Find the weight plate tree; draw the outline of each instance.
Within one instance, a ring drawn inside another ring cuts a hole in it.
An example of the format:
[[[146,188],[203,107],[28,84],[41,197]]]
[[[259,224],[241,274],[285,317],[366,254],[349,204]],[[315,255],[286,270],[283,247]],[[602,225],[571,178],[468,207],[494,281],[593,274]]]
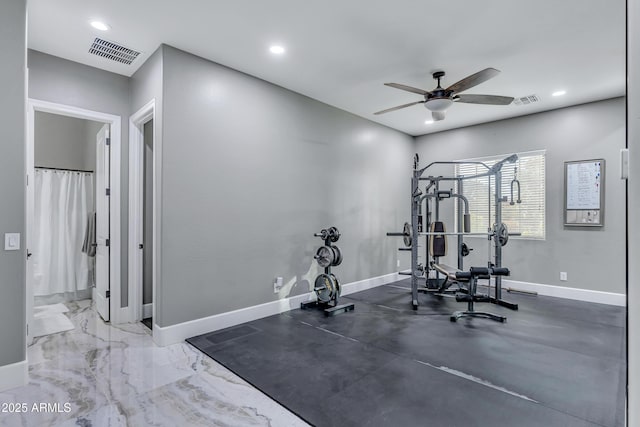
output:
[[[312,307],[323,309],[326,316],[331,316],[340,313],[354,310],[355,306],[353,303],[343,304],[338,304],[338,299],[341,293],[341,286],[339,280],[331,271],[331,266],[338,266],[342,263],[343,257],[342,252],[339,247],[332,244],[338,241],[341,235],[337,227],[332,226],[327,229],[323,229],[319,232],[313,235],[319,237],[324,241],[324,245],[318,248],[314,257],[319,266],[324,269],[324,273],[319,274],[315,280],[314,285],[314,290],[317,300],[308,302],[301,303],[301,308],[304,309]]]

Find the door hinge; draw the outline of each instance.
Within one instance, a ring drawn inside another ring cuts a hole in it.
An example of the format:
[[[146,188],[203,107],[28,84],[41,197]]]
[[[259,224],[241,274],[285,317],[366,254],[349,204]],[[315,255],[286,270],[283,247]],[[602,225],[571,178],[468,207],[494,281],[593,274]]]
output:
[[[110,239],[106,239],[106,241],[105,246],[110,247]]]
[[[109,146],[110,146],[110,138],[108,138],[110,137],[106,138],[106,145]]]
[[[110,298],[110,290],[107,290],[106,293],[106,298]]]
[[[110,188],[107,188],[106,191],[106,196],[110,196]]]
[[[26,331],[28,337],[29,335],[29,324],[26,325]]]

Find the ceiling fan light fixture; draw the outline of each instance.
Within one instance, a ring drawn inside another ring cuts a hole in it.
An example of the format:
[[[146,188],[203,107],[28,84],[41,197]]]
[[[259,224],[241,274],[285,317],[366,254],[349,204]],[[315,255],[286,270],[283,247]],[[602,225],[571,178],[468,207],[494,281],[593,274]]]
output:
[[[453,99],[446,97],[448,98],[434,98],[430,99],[425,102],[425,107],[433,112],[443,112],[447,110],[453,103]]]
[[[557,91],[553,93],[552,92],[552,96],[555,97],[562,96],[566,94],[566,91],[564,90],[559,90],[561,91]]]
[[[434,122],[444,120],[445,116],[445,111],[432,111],[432,117]]]
[[[425,124],[430,125],[434,123],[434,120],[427,120],[426,119]]]

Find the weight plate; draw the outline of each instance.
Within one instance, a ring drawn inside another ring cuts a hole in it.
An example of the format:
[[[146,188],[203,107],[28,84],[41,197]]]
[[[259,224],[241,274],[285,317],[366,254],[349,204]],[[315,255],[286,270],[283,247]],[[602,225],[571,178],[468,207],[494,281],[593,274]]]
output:
[[[495,229],[496,236],[501,246],[505,246],[507,243],[509,239],[508,229],[506,224],[504,223],[500,223],[496,228],[494,225],[494,231]]]
[[[320,274],[315,280],[315,285],[314,289],[316,293],[318,301],[325,303],[331,301],[334,290],[334,284],[331,277],[326,274]]]
[[[335,255],[333,251],[330,247],[326,246],[321,246],[317,251],[315,257],[320,267],[325,268],[330,266],[333,264]]]
[[[333,279],[334,283],[335,294],[333,299],[340,296],[341,292],[341,286],[339,281],[335,275],[334,274],[330,274],[331,278]]]
[[[406,247],[411,247],[412,243],[411,229],[411,225],[407,222],[404,223],[403,232],[403,240]]]
[[[337,264],[335,264],[337,260],[338,254],[335,246],[329,246],[333,254],[333,259],[331,265],[331,266],[335,266]]]
[[[462,243],[461,250],[461,256],[464,257],[468,256],[473,249],[470,249],[466,243]]]
[[[321,235],[319,236],[321,239],[326,240],[328,236],[328,231],[326,229],[322,229],[319,234]]]
[[[336,242],[339,240],[340,236],[339,230],[335,227],[330,227],[328,231],[329,233],[329,239],[333,242],[335,243]]]
[[[334,261],[332,265],[335,266],[339,266],[342,262],[342,254],[340,248],[336,246],[332,246],[332,248],[334,251],[335,256]]]

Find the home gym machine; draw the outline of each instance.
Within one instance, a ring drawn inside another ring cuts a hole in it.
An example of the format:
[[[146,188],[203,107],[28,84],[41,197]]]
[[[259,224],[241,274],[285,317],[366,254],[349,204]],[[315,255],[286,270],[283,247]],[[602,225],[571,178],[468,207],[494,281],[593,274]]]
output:
[[[324,268],[324,272],[315,278],[314,289],[317,297],[317,301],[301,302],[301,309],[306,309],[312,307],[323,309],[326,316],[332,316],[340,313],[354,310],[355,306],[353,303],[343,304],[337,304],[341,291],[340,283],[336,276],[331,272],[331,267],[339,266],[342,262],[342,253],[339,247],[332,244],[338,241],[340,237],[340,231],[335,227],[331,227],[314,234],[314,236],[319,237],[324,241],[324,245],[319,248],[316,252],[315,258],[319,266]]]
[[[505,158],[491,166],[479,161],[452,161],[432,162],[423,168],[419,168],[419,158],[417,153],[414,157],[411,185],[411,223],[405,223],[402,232],[391,232],[386,235],[403,237],[405,247],[400,251],[411,251],[411,271],[399,273],[411,276],[412,309],[418,310],[418,291],[439,295],[455,292],[457,301],[466,301],[470,304],[468,312],[458,312],[450,317],[452,321],[464,316],[483,317],[504,321],[503,317],[483,313],[473,316],[473,302],[489,302],[516,310],[518,305],[502,299],[502,276],[509,275],[509,270],[502,267],[502,247],[507,244],[510,235],[520,235],[520,233],[509,233],[506,225],[502,223],[502,203],[507,202],[508,198],[501,195],[502,179],[502,167],[507,163],[514,163],[519,158],[514,154]],[[463,195],[464,180],[487,177],[490,191],[492,177],[495,181],[495,194],[489,198],[489,213],[493,204],[495,211],[495,224],[488,223],[487,232],[482,233],[470,232],[471,220],[469,213],[469,202]],[[493,241],[493,260],[489,259],[487,267],[473,267],[468,271],[464,271],[463,259],[471,251],[464,241],[464,236],[482,236],[488,238],[490,254]],[[458,164],[474,164],[483,170],[478,174],[467,176],[423,176],[430,167],[437,165],[455,165]],[[440,219],[440,203],[454,197],[458,203],[458,212],[465,212],[458,216],[457,231],[448,233]],[[447,251],[446,235],[457,235],[457,269],[440,263],[440,257],[445,256]],[[494,278],[494,295],[476,295],[477,279],[489,279],[489,294],[491,286],[491,278]],[[419,263],[418,238],[424,235],[427,252],[424,266]],[[455,190],[441,190],[441,183],[454,182]],[[517,203],[521,203],[519,183],[516,178],[512,183],[512,202],[514,185],[517,185],[518,195]],[[450,289],[451,283],[468,283],[466,288],[460,286],[455,289]],[[420,189],[420,181],[427,181],[424,191]],[[418,287],[418,280],[425,280],[425,287]]]

